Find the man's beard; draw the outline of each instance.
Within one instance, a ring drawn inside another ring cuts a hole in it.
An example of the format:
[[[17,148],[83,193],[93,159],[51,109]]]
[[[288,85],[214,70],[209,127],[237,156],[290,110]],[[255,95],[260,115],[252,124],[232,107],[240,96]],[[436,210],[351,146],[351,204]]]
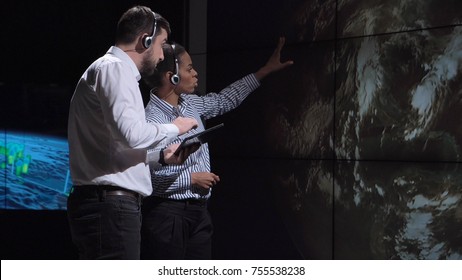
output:
[[[144,56],[141,62],[141,66],[140,70],[139,70],[142,77],[144,77],[151,76],[154,72],[156,68],[157,62],[156,60],[151,59],[152,57],[152,48],[151,48],[147,51],[146,51]]]

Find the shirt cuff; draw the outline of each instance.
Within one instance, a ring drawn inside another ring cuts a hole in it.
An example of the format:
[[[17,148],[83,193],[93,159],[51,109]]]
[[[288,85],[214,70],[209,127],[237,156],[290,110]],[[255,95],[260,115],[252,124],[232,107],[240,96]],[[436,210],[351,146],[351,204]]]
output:
[[[151,168],[155,169],[161,166],[161,165],[159,162],[160,157],[160,153],[161,149],[148,149],[146,153],[146,162]]]
[[[167,136],[166,142],[169,143],[175,139],[179,134],[179,130],[177,126],[173,124],[164,124],[164,126],[166,129],[167,133],[166,138]]]

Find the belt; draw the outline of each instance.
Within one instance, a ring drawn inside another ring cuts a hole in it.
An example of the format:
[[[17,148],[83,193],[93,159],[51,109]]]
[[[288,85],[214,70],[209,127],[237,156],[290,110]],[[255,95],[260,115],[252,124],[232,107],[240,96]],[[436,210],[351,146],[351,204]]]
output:
[[[103,185],[81,185],[77,186],[73,186],[71,190],[71,194],[75,193],[76,195],[81,194],[96,194],[100,196],[126,196],[134,198],[138,200],[141,199],[141,195],[138,193],[134,191],[115,186]]]

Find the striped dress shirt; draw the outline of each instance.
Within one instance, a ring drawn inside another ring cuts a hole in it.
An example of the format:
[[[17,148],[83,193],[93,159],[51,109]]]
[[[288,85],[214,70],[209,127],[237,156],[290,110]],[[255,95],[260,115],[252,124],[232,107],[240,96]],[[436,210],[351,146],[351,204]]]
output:
[[[198,127],[174,139],[172,143],[180,143],[185,137],[204,130],[204,125],[200,120],[206,120],[230,111],[239,106],[246,97],[260,85],[254,74],[250,74],[236,81],[218,93],[209,93],[203,96],[199,96],[194,94],[181,94],[179,98],[178,107],[174,107],[165,101],[158,98],[155,94],[155,89],[151,90],[150,99],[145,110],[147,121],[155,123],[170,123],[179,116],[195,118],[199,123]],[[155,168],[151,168],[151,175],[153,190],[153,196],[178,200],[193,199],[200,199],[204,200],[209,198],[211,193],[208,189],[197,186],[191,185],[191,173],[200,172],[211,172],[208,144],[204,142],[195,153],[191,154],[185,162],[181,165],[169,165]]]

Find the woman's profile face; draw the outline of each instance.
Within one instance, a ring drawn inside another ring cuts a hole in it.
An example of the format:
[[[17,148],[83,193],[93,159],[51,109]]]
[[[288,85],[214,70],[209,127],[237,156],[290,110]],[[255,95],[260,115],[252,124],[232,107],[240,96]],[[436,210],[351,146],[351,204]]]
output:
[[[188,52],[181,53],[178,58],[179,60],[179,70],[180,82],[175,90],[181,93],[193,93],[198,85],[198,74],[193,67],[192,60]]]

